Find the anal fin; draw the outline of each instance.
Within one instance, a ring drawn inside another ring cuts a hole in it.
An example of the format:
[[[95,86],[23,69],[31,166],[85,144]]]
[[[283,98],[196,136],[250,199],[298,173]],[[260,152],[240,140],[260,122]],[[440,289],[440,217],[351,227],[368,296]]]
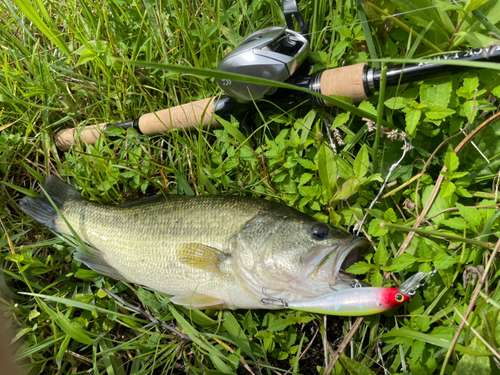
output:
[[[171,298],[170,301],[175,304],[180,305],[186,308],[191,309],[215,309],[213,310],[223,309],[227,306],[226,302],[220,299],[202,294],[198,293],[194,293],[186,295],[177,295]]]

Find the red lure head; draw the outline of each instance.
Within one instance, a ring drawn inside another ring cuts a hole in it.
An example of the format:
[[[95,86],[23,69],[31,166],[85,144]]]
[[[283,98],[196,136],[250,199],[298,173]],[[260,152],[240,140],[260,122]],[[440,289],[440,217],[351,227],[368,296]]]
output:
[[[396,288],[382,288],[385,290],[380,294],[380,298],[383,303],[391,308],[394,308],[410,300],[411,298],[410,296],[403,294]]]

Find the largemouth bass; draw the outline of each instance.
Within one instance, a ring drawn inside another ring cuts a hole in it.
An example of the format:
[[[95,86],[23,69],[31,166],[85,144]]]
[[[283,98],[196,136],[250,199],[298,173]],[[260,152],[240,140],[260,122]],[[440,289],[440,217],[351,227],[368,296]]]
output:
[[[312,218],[292,208],[265,200],[234,196],[154,196],[115,206],[103,205],[83,199],[79,193],[69,185],[54,177],[48,177],[43,187],[70,226],[88,246],[75,252],[73,257],[97,272],[115,279],[136,283],[173,296],[173,303],[196,309],[232,309],[283,308],[283,306],[263,306],[260,300],[267,295],[293,302],[330,294],[334,290],[347,289],[352,278],[343,271],[356,262],[369,245],[367,240],[355,237]],[[55,232],[72,235],[70,229],[45,195],[40,198],[24,197],[20,203],[21,210]]]

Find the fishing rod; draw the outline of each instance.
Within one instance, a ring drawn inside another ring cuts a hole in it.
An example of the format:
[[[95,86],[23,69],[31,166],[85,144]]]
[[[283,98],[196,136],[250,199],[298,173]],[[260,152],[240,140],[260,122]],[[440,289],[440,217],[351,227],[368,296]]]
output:
[[[255,32],[244,39],[238,47],[225,56],[217,68],[220,72],[242,74],[254,77],[283,82],[328,96],[344,96],[352,98],[353,102],[359,102],[367,99],[380,88],[381,70],[372,68],[365,64],[359,64],[332,69],[309,76],[302,63],[308,59],[309,43],[307,36],[310,21],[304,22],[298,8],[296,0],[282,0],[286,26],[266,28]],[[331,106],[331,104],[302,91],[278,89],[274,86],[248,83],[235,80],[216,78],[216,83],[225,95],[213,97],[142,115],[137,119],[116,124],[104,123],[89,126],[79,129],[66,129],[58,131],[55,136],[55,145],[62,150],[67,150],[77,143],[94,144],[107,127],[133,128],[142,135],[164,134],[174,129],[193,129],[218,125],[215,115],[227,120],[233,115],[237,117],[238,112],[248,112],[253,101],[265,98],[274,103],[288,105],[293,105],[310,99],[314,106]],[[392,66],[388,69],[386,75],[386,86],[393,86],[422,80],[434,76],[456,71],[460,67],[431,63],[421,63]],[[434,60],[487,61],[500,61],[500,45],[466,52],[437,56]],[[298,32],[294,31],[294,19],[299,28]]]
[[[308,76],[294,76],[293,74],[306,57],[308,44],[306,39],[301,35],[283,27],[273,27],[256,32],[243,41],[239,47],[226,56],[217,69],[221,71],[235,73],[244,73],[262,78],[270,76],[277,77],[276,81],[280,81],[311,90],[326,96],[336,95],[350,97],[356,103],[367,99],[380,88],[381,69],[372,68],[365,64],[358,64],[331,69],[320,73]],[[60,130],[55,137],[56,146],[62,150],[68,150],[75,142],[75,137],[85,144],[93,144],[107,127],[133,128],[142,135],[154,135],[166,133],[173,129],[191,129],[219,125],[213,114],[227,119],[239,111],[247,111],[251,102],[265,97],[272,101],[300,102],[309,98],[315,106],[331,106],[315,96],[302,92],[255,84],[216,79],[217,84],[228,96],[208,98],[143,115],[135,120],[114,124],[105,123],[88,126],[80,130],[74,129]],[[386,86],[393,86],[414,82],[463,70],[461,66],[438,63],[398,64],[388,68],[386,75]],[[431,60],[439,61],[500,62],[500,45],[467,51],[438,56]]]

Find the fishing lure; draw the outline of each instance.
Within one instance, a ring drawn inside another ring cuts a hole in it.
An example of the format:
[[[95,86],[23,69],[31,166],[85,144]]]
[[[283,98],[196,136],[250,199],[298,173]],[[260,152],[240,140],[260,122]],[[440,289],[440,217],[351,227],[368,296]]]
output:
[[[331,315],[348,316],[361,316],[377,314],[395,308],[409,300],[411,297],[400,292],[397,288],[377,287],[363,287],[343,290],[323,296],[307,300],[292,302],[281,301],[285,307],[290,309]]]

